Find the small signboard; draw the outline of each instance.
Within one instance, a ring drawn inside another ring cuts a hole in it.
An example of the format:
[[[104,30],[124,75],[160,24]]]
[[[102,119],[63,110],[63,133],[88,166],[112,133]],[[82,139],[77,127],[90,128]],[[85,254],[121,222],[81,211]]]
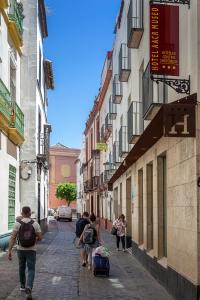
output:
[[[167,104],[164,108],[164,136],[171,137],[195,137],[196,135],[196,126],[195,109],[195,105],[185,104]]]
[[[164,75],[179,76],[179,6],[172,5],[154,4],[150,4],[150,74]]]
[[[103,151],[107,151],[107,144],[105,143],[97,143],[96,146],[96,150]]]

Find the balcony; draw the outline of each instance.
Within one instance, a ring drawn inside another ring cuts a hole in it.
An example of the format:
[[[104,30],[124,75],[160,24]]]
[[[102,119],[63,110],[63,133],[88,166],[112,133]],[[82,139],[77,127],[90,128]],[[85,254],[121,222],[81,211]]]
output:
[[[113,81],[113,98],[112,96],[113,103],[118,104],[120,104],[122,100],[123,95],[122,84],[119,80],[119,75],[115,75]]]
[[[109,105],[109,114],[110,120],[115,120],[117,116],[117,107],[115,103],[113,103],[112,95],[110,96]]]
[[[94,176],[93,179],[93,187],[94,189],[98,188],[99,184],[99,176]]]
[[[23,143],[24,139],[24,116],[21,110],[15,101],[11,101],[11,97],[10,93],[6,87],[1,79],[0,80],[0,129],[7,133],[11,141],[17,145],[21,145]]]
[[[24,17],[23,12],[23,5],[21,2],[17,2],[17,0],[11,0],[11,2],[8,15],[9,21],[9,29],[11,37],[12,38],[17,49],[21,47],[22,47],[22,43],[23,25],[23,21]]]
[[[110,114],[109,113],[106,115],[105,122],[105,128],[104,139],[106,142],[108,138],[109,138],[112,131],[112,122],[110,118]]]
[[[126,156],[129,151],[128,150],[127,135],[127,126],[121,126],[120,130],[119,131],[119,156],[122,157]]]
[[[163,95],[159,96],[159,84],[158,87],[158,95],[157,100],[154,96],[153,89],[153,82],[151,78],[150,70],[150,66],[149,63],[143,75],[143,118],[146,120],[152,120],[155,116],[159,110],[163,103],[165,103],[165,93],[167,88],[164,84],[163,87]]]
[[[89,181],[88,179],[85,183],[84,181],[84,191],[85,193],[89,192],[93,190],[93,182],[91,178]]]
[[[16,144],[19,145],[23,143],[24,139],[24,115],[19,107],[16,102],[12,102],[11,107],[12,107],[11,112],[11,122],[8,135],[11,140]]]
[[[143,5],[143,0],[131,0],[128,12],[127,21],[127,35],[128,47],[131,48],[138,49],[143,35],[144,30],[143,21],[143,9],[144,9]]]
[[[117,141],[115,141],[113,145],[113,163],[116,168],[121,162],[120,163],[119,150],[119,142]]]
[[[104,174],[103,171],[100,175],[99,180],[99,187],[102,187],[104,183]]]
[[[93,150],[93,169],[92,171],[93,177],[99,177],[100,175],[100,151],[98,150]]]
[[[130,50],[127,46],[127,44],[122,43],[121,46],[119,54],[119,81],[122,82],[128,82],[129,77],[131,72],[131,59]]]
[[[0,78],[0,126],[3,131],[7,132],[9,127],[10,122],[11,108],[11,99],[10,92],[9,92],[4,84]]]
[[[139,137],[143,131],[143,127],[142,108],[142,103],[140,102],[136,102],[134,101],[133,103],[132,101],[127,114],[128,120],[128,143],[131,144],[135,144],[139,138]]]
[[[4,9],[8,7],[8,0],[1,0],[0,3],[0,9]]]
[[[110,170],[105,170],[104,173],[104,183],[108,183],[112,176],[111,175],[109,171]]]
[[[105,142],[105,125],[103,124],[101,128],[101,142]]]

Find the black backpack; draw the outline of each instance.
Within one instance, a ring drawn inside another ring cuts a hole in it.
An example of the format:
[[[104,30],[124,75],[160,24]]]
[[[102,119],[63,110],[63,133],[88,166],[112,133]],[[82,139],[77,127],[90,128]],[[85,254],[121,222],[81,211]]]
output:
[[[30,222],[26,223],[22,221],[18,221],[21,225],[19,229],[18,235],[18,239],[19,245],[26,248],[34,246],[36,242],[36,235],[35,230],[33,226],[34,221],[32,219]]]
[[[89,222],[87,219],[81,218],[77,221],[76,226],[76,235],[79,239],[86,225],[90,223]]]

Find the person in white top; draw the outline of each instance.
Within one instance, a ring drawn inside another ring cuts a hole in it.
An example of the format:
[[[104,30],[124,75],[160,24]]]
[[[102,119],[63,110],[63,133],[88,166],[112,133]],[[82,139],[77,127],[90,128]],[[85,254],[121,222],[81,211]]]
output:
[[[127,225],[125,220],[125,216],[122,214],[113,222],[113,226],[117,229],[116,239],[117,249],[119,251],[120,240],[121,240],[123,251],[125,251],[125,230]]]
[[[22,207],[22,216],[17,218],[16,222],[13,229],[9,244],[8,257],[9,260],[12,260],[12,249],[16,242],[16,238],[18,240],[17,251],[18,258],[19,262],[19,274],[21,286],[20,289],[22,291],[26,291],[27,296],[26,299],[32,299],[32,294],[31,296],[32,291],[35,274],[36,254],[36,249],[37,251],[36,245],[37,241],[42,240],[42,235],[40,225],[35,221],[31,219],[31,211],[30,207]],[[26,268],[27,264],[28,271],[27,286],[26,283],[26,273],[25,275]]]

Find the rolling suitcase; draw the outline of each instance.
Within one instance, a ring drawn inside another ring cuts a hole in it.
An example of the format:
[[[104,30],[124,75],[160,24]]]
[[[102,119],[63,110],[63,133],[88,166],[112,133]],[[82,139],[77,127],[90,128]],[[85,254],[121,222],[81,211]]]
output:
[[[94,257],[93,266],[93,272],[94,276],[100,275],[109,276],[110,266],[109,262],[109,258],[107,257],[103,257],[99,255],[95,255]]]

